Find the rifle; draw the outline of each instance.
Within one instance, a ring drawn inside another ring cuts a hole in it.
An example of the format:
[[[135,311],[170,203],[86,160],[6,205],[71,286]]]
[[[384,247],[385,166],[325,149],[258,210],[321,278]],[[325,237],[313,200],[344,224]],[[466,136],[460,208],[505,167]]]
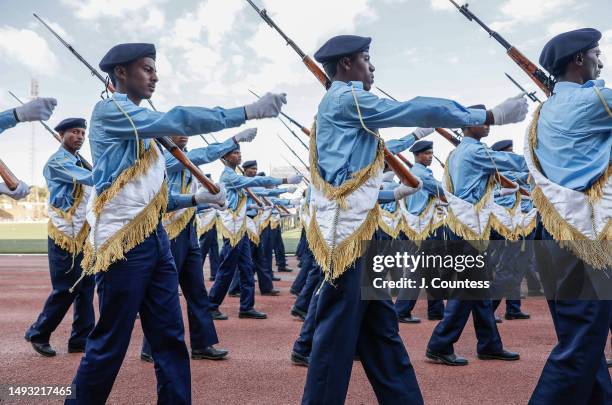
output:
[[[305,65],[314,75],[321,84],[327,89],[331,86],[331,81],[320,67],[307,55],[283,32],[269,16],[265,9],[261,10],[250,0],[247,1],[261,17],[264,21],[279,33],[287,43],[300,57]],[[402,183],[410,187],[417,187],[419,183],[418,179],[412,175],[394,155],[390,153],[386,147],[383,150],[385,160],[390,168],[394,171]]]
[[[531,101],[535,102],[542,103],[536,95],[536,92],[534,91],[530,93],[525,90],[522,86],[507,73],[505,73],[506,77],[518,88],[527,95],[527,96]]]
[[[308,185],[310,184],[310,181],[302,174],[300,170],[289,161],[285,156],[281,155],[281,156],[287,163],[290,166],[295,170],[296,174],[301,174],[303,177],[304,182]]]
[[[179,149],[169,137],[163,137],[155,139],[165,148],[178,160],[187,168],[196,179],[213,194],[217,194],[221,191],[217,186],[200,171],[198,167],[193,164],[188,158],[183,151]],[[109,82],[70,45],[45,22],[37,14],[33,13],[34,17],[39,21],[82,63],[88,68],[92,75],[99,79],[109,91],[114,93],[116,91],[110,82]],[[153,110],[157,112],[151,100],[147,99],[147,101]]]
[[[19,184],[19,180],[17,178],[0,158],[0,176],[5,183],[9,190],[14,191]]]
[[[283,112],[281,110],[280,114],[290,121],[292,123],[300,128],[302,132],[308,136],[310,136],[310,131],[306,128],[304,127],[295,120]],[[308,147],[286,123],[279,117],[278,118],[281,122],[302,145],[308,150]],[[260,97],[254,92],[250,90],[249,90],[253,95],[259,99]]]
[[[285,213],[291,215],[289,211],[283,206],[278,205],[273,203],[264,196],[262,195],[260,200],[249,188],[245,188],[246,193],[250,196],[249,197],[255,201],[258,206],[263,207],[265,202],[265,206],[270,206],[274,205],[278,207],[280,209],[284,210]],[[244,175],[244,171],[240,166],[236,166],[242,175]],[[263,204],[262,202],[263,199]]]
[[[39,122],[57,141],[61,143],[62,141],[61,137],[44,122],[41,120],[37,122]],[[76,155],[80,160],[85,168],[89,170],[90,171],[94,170],[92,166],[77,150]],[[21,104],[23,105],[24,104],[13,92],[9,90],[8,93],[17,101]]]
[[[288,144],[277,134],[276,134],[279,139],[287,148],[306,168],[309,172],[310,170],[310,168]]]
[[[478,24],[492,37],[505,48],[509,57],[526,73],[547,96],[551,96],[554,86],[554,79],[539,68],[499,34],[491,29],[468,9],[468,4],[460,6],[453,0],[449,0],[469,21],[474,21]]]

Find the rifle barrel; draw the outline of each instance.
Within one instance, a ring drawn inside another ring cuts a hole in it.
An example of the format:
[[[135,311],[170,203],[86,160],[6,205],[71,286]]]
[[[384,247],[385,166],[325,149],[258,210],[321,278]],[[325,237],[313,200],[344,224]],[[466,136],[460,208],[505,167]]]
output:
[[[308,171],[310,171],[310,170],[309,166],[305,163],[293,149],[284,141],[280,135],[276,134],[276,135],[292,154],[305,166]]]
[[[0,177],[5,183],[9,190],[13,191],[18,187],[19,181],[17,178],[3,161],[0,158]]]

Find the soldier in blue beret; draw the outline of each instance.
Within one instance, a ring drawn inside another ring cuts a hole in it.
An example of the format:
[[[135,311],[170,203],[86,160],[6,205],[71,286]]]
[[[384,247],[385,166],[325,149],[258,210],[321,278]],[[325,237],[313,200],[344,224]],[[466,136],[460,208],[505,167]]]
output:
[[[77,403],[106,402],[126,353],[137,313],[150,346],[157,371],[159,403],[191,403],[191,390],[189,356],[184,340],[184,329],[178,294],[178,274],[167,233],[160,220],[163,212],[209,203],[226,206],[225,191],[214,195],[205,189],[186,195],[168,194],[168,185],[165,180],[166,159],[153,140],[160,137],[198,135],[240,126],[247,120],[276,117],[287,100],[284,94],[266,94],[254,103],[234,108],[175,107],[166,112],[153,111],[141,106],[143,100],[151,98],[158,82],[155,61],[155,47],[151,44],[122,44],[110,49],[100,62],[100,68],[108,73],[117,91],[110,97],[98,102],[92,112],[89,137],[94,167],[92,197],[87,209],[87,220],[91,229],[83,250],[83,274],[95,275],[100,295],[99,320],[87,339],[86,350],[73,381],[75,385],[75,398],[67,401]]]
[[[307,404],[339,404],[345,401],[355,352],[359,355],[380,403],[422,403],[422,397],[414,371],[398,332],[397,316],[391,300],[369,301],[361,299],[360,281],[365,262],[361,256],[361,241],[371,239],[377,229],[379,209],[376,205],[381,193],[391,193],[396,201],[418,190],[401,184],[394,190],[380,190],[384,160],[382,142],[376,131],[390,127],[459,127],[520,122],[526,117],[527,106],[525,98],[511,98],[489,111],[467,108],[453,101],[439,98],[420,97],[404,102],[382,99],[370,92],[374,81],[374,69],[369,52],[371,38],[343,35],[329,39],[315,54],[315,59],[322,64],[332,82],[318,107],[315,130],[312,134],[311,158],[316,162],[311,168],[312,184],[311,203],[314,208],[307,238],[317,263],[322,267],[325,279],[317,295],[313,343],[302,403]],[[391,153],[396,153],[410,146],[417,140],[412,134],[398,144],[384,142]]]
[[[602,33],[590,27],[563,33],[553,38],[543,47],[539,63],[556,78],[553,94],[535,113],[526,142],[526,157],[532,157],[529,168],[539,195],[533,202],[541,217],[543,227],[541,235],[543,240],[563,241],[564,246],[572,246],[574,240],[584,240],[570,250],[561,248],[555,243],[545,244],[546,249],[537,249],[538,268],[553,320],[558,342],[549,355],[529,404],[566,404],[573,403],[612,404],[612,385],[604,354],[611,321],[612,302],[600,292],[609,289],[612,265],[609,261],[609,244],[610,236],[609,230],[612,212],[603,202],[612,199],[612,187],[610,182],[612,155],[612,92],[599,77],[603,64],[600,59],[601,51],[598,45]],[[567,293],[575,290],[576,280],[581,280],[580,295]],[[569,199],[575,208],[569,211],[564,207]]]
[[[85,141],[86,121],[82,118],[68,118],[61,121],[55,128],[61,138],[61,144],[58,150],[48,159],[43,172],[49,192],[48,257],[52,291],[45,303],[42,311],[36,320],[25,333],[25,339],[30,342],[35,351],[46,357],[54,357],[56,353],[49,343],[51,335],[59,325],[73,303],[74,314],[71,333],[68,343],[68,353],[81,353],[85,351],[86,339],[95,324],[93,304],[94,284],[93,278],[86,278],[70,291],[82,274],[81,262],[83,257],[82,251],[89,229],[86,219],[86,206],[93,180],[91,171],[85,168],[77,153]]]

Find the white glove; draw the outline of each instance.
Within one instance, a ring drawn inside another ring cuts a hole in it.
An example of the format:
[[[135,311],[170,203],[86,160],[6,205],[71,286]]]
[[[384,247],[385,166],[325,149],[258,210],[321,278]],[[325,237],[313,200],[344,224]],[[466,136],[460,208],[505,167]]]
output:
[[[287,184],[299,184],[303,179],[303,175],[299,174],[295,174],[287,177]]]
[[[226,201],[226,195],[225,188],[217,184],[220,189],[220,193],[214,194],[210,193],[205,187],[200,188],[195,194],[194,198],[197,204],[204,204],[208,203],[211,204],[215,204],[219,206],[223,206]]]
[[[30,192],[29,186],[21,180],[17,185],[16,189],[11,191],[5,183],[0,183],[0,193],[8,196],[16,200],[22,199],[27,196]]]
[[[417,140],[419,140],[433,133],[434,132],[434,128],[417,128],[413,133],[413,134]]]
[[[228,207],[227,201],[225,201],[224,205],[219,205],[215,203],[209,203],[210,207],[211,207],[219,211],[225,211]]]
[[[396,188],[393,190],[393,194],[396,201],[398,201],[406,197],[415,193],[421,189],[423,184],[421,180],[419,178],[419,183],[417,187],[415,188],[407,186],[403,184],[401,184]]]
[[[233,136],[235,142],[251,142],[256,136],[257,132],[257,128],[249,128],[245,130],[244,130]]]
[[[290,200],[290,204],[294,206],[299,206],[301,203],[301,198],[295,198]]]
[[[41,120],[45,121],[49,119],[53,110],[57,104],[57,100],[54,98],[37,98],[33,100],[15,108],[15,112],[20,123],[21,122],[37,121]]]
[[[528,111],[528,103],[524,92],[516,96],[509,98],[491,110],[494,117],[494,121],[493,125],[502,125],[521,122],[525,119]]]
[[[255,102],[244,107],[245,109],[247,120],[254,119],[269,118],[273,118],[278,116],[281,110],[283,104],[287,104],[286,93],[275,94],[271,93],[267,93]]]
[[[284,192],[287,193],[294,193],[297,189],[298,188],[294,185],[287,186],[289,187],[284,188]]]
[[[395,175],[395,173],[391,170],[384,173],[383,172],[383,176],[382,181],[385,183],[392,182]]]

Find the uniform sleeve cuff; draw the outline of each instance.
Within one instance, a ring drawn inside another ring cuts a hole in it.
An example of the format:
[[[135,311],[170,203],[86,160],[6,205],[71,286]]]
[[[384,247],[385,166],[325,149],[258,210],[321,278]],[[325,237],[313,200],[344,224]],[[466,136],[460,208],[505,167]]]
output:
[[[246,115],[244,107],[238,107],[225,110],[226,115],[227,119],[230,124],[229,127],[236,127],[241,125],[246,122]]]
[[[480,126],[485,124],[486,118],[487,115],[486,110],[480,109],[468,109],[470,113],[468,120],[469,121],[467,126]]]

